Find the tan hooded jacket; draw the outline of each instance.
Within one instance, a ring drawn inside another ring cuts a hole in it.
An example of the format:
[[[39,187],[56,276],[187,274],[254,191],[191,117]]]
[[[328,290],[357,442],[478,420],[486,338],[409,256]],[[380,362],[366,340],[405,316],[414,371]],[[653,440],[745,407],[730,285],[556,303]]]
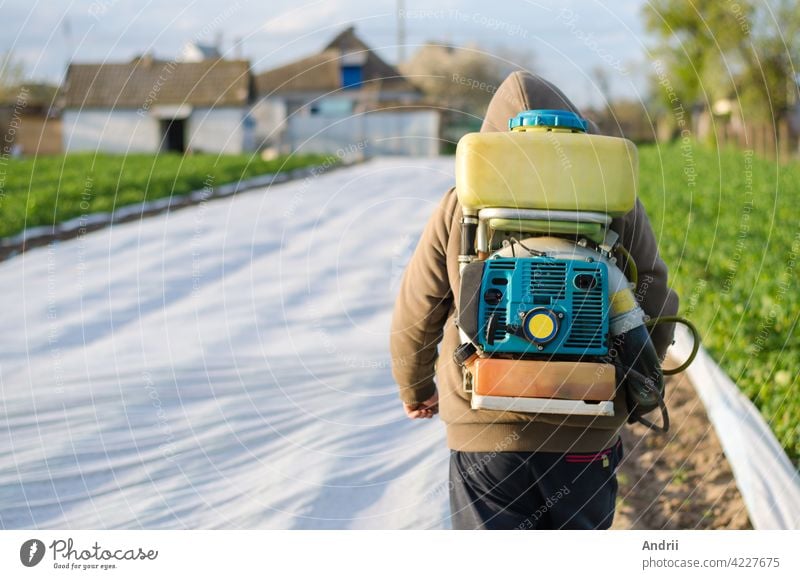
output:
[[[441,417],[447,426],[448,446],[454,450],[487,452],[508,451],[593,452],[612,446],[627,418],[627,410],[622,389],[616,394],[614,417],[571,416],[471,410],[468,393],[463,392],[461,370],[453,361],[452,355],[459,342],[459,334],[454,322],[459,291],[460,209],[455,192],[451,188],[445,195],[429,220],[404,275],[394,312],[390,344],[393,364],[393,375],[400,389],[400,399],[406,403],[417,403],[430,399],[438,385]],[[678,307],[678,296],[667,286],[667,267],[659,256],[655,237],[643,206],[637,199],[635,208],[625,216],[614,220],[611,226],[619,235],[622,244],[631,254],[639,268],[639,282],[635,294],[643,310],[651,317],[676,314]],[[491,100],[481,131],[507,131],[507,120],[524,109],[566,109],[580,114],[576,107],[555,87],[539,77],[523,72],[514,72],[502,83]],[[655,347],[662,359],[672,339],[674,326],[658,325],[652,334]],[[596,126],[590,125],[590,132],[596,132]]]

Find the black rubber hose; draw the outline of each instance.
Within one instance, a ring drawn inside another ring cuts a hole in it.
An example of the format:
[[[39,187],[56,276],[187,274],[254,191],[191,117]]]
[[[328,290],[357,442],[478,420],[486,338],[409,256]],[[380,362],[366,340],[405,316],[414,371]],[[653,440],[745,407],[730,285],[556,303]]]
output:
[[[677,367],[669,369],[663,370],[663,374],[667,376],[673,375],[684,371],[693,361],[698,353],[701,342],[700,334],[695,325],[690,321],[684,318],[677,316],[665,316],[648,320],[645,325],[649,327],[662,323],[675,323],[682,324],[688,328],[694,339],[692,351],[685,361]]]

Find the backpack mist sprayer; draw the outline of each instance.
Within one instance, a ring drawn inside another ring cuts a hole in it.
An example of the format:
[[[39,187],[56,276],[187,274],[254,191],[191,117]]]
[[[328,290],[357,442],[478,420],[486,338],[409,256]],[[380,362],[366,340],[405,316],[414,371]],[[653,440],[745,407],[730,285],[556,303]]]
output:
[[[586,134],[587,122],[571,112],[558,110],[530,110],[511,118],[508,133],[471,133],[459,140],[456,155],[456,190],[462,210],[460,264],[461,279],[457,321],[462,342],[453,355],[463,370],[464,389],[471,394],[472,409],[572,415],[614,416],[614,398],[619,385],[625,386],[629,418],[665,432],[669,424],[664,397],[664,376],[686,369],[699,347],[698,333],[690,322],[674,317],[648,320],[635,299],[636,265],[610,226],[612,219],[633,210],[637,193],[638,159],[635,145],[626,139]],[[663,370],[647,328],[659,322],[685,323],[696,337],[691,357],[677,369]],[[645,413],[661,408],[661,428],[642,417]],[[617,254],[624,256],[628,276],[617,266]]]

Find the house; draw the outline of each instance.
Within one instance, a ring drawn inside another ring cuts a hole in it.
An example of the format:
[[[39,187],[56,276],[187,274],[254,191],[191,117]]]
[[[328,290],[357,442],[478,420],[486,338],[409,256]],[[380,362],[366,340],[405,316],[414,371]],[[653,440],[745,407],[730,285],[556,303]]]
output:
[[[419,100],[422,94],[394,67],[384,61],[357,36],[354,28],[350,27],[338,35],[319,53],[256,75],[256,86],[259,96],[281,101],[286,108],[287,116],[300,111],[309,115],[332,113],[351,113],[372,108],[381,103],[393,102],[410,104]]]
[[[421,104],[422,93],[392,65],[386,62],[362,40],[357,35],[352,26],[340,33],[317,53],[256,75],[257,102],[252,113],[256,121],[256,139],[261,147],[277,152],[301,151],[330,153],[353,146],[366,150],[366,154],[406,154],[429,155],[438,153],[438,139],[439,113],[435,108]]]
[[[195,62],[162,61],[146,55],[125,63],[79,64],[74,63],[69,66],[62,90],[63,102],[63,138],[65,151],[101,151],[115,153],[173,151],[186,152],[238,153],[251,149],[253,144],[253,119],[248,115],[253,97],[253,81],[248,62],[243,60],[206,59]]]

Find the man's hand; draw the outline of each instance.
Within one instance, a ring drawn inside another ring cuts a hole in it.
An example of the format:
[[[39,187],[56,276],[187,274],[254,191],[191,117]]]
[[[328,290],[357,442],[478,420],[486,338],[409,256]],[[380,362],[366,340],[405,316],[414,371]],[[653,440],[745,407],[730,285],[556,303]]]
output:
[[[404,404],[404,409],[407,415],[410,419],[431,418],[439,412],[438,401],[438,392],[435,392],[433,396],[424,402],[415,404]]]

